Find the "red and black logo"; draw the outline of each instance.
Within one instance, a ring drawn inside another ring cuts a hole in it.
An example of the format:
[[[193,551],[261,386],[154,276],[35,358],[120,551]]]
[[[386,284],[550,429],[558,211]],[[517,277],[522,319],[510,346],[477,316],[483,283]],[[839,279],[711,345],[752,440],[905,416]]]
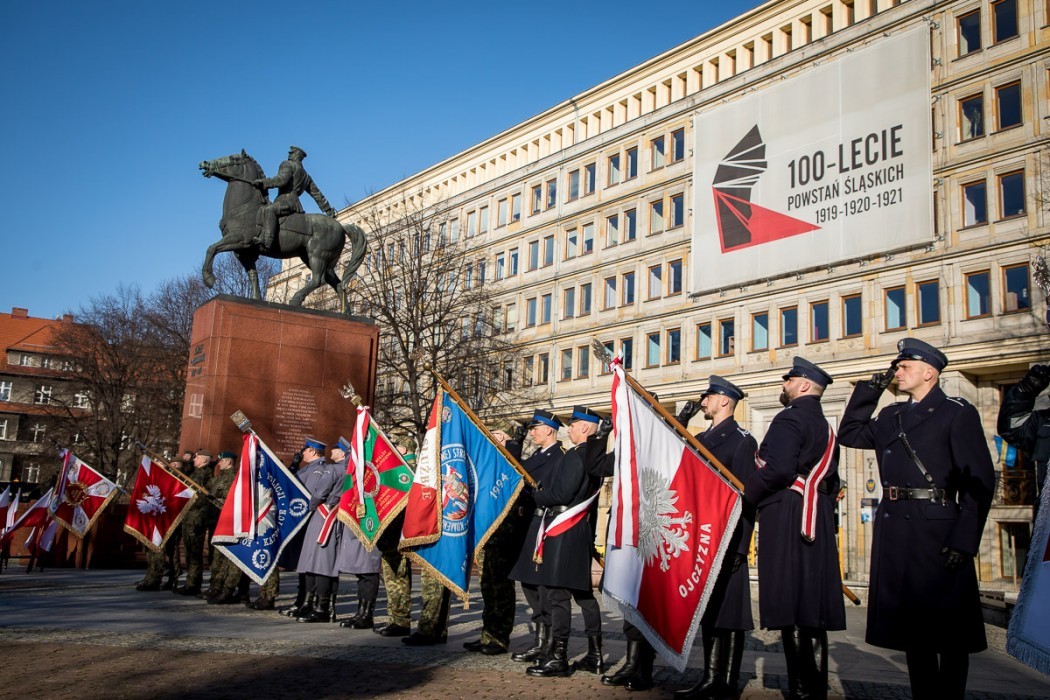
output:
[[[766,147],[763,143],[757,124],[727,154],[716,170],[712,187],[715,203],[722,252],[728,252],[816,230],[821,227],[760,206],[751,202],[752,190],[768,166],[765,156]]]

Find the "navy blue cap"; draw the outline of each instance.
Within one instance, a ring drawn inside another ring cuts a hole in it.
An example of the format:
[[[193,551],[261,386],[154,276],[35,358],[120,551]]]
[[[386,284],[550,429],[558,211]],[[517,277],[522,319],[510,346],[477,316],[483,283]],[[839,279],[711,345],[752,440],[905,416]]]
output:
[[[924,341],[913,338],[905,338],[898,341],[897,346],[899,354],[894,360],[894,364],[903,360],[917,360],[925,362],[941,372],[948,363],[948,359],[941,351]]]
[[[600,423],[603,416],[585,406],[577,405],[573,407],[573,412],[567,423],[570,424],[579,420],[596,424]]]
[[[746,395],[741,389],[718,375],[709,375],[709,387],[701,394],[701,398],[713,394],[718,394],[726,396],[736,401],[743,399]]]
[[[817,365],[801,357],[796,356],[793,360],[793,367],[782,377],[785,381],[793,377],[803,377],[824,388],[833,383],[832,377]]]
[[[350,444],[344,437],[340,436],[337,441],[335,449],[339,449],[346,453],[350,453]]]
[[[545,425],[551,427],[556,430],[560,428],[563,424],[561,420],[554,414],[548,411],[541,409],[536,409],[533,417],[527,427],[534,427],[538,425]]]
[[[228,451],[223,451],[219,453],[219,459],[229,459],[234,460],[238,456],[234,452]]]
[[[322,442],[313,438],[307,437],[304,442],[304,448],[312,448],[319,452],[323,454],[326,450],[326,445]]]

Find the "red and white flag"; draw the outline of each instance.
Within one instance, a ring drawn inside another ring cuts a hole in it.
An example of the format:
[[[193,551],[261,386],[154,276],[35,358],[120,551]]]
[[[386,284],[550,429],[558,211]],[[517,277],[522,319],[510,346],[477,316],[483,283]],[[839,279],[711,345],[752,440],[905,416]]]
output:
[[[13,535],[17,530],[25,528],[37,528],[46,524],[51,514],[49,508],[55,489],[51,488],[11,524],[0,539],[0,545],[13,539]]]
[[[123,529],[154,551],[160,551],[181,520],[187,509],[197,496],[196,491],[170,472],[152,461],[149,456],[143,456],[130,497],[129,505]]]
[[[442,519],[442,500],[439,496],[441,486],[440,431],[444,392],[438,391],[428,419],[427,429],[420,449],[417,454],[416,472],[408,494],[400,547],[434,543],[440,538]]]
[[[613,360],[613,415],[616,456],[611,519],[606,548],[604,595],[618,603],[625,619],[638,627],[660,655],[679,671],[686,669],[691,648],[741,512],[741,493],[658,414],[651,404],[629,385],[619,360]]]
[[[55,495],[50,506],[51,513],[56,520],[78,537],[83,537],[90,528],[106,506],[119,492],[116,484],[69,452],[64,450],[63,454],[64,460],[63,469],[56,486]]]
[[[8,524],[8,515],[12,500],[10,491],[10,487],[8,485],[0,495],[0,533],[5,530]]]

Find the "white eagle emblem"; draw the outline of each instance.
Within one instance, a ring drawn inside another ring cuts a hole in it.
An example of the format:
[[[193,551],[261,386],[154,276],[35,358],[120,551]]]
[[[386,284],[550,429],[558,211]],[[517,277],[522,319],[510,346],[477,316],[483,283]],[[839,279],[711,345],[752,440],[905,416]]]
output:
[[[666,477],[653,469],[640,469],[641,495],[642,502],[640,509],[638,544],[638,549],[647,566],[652,564],[655,558],[659,557],[661,571],[667,571],[670,567],[669,561],[671,557],[678,558],[682,552],[690,550],[688,544],[689,534],[685,526],[693,521],[693,515],[687,511],[679,516],[676,504],[678,499],[677,492],[670,489],[670,476]]]
[[[136,505],[140,512],[146,515],[158,515],[166,512],[165,500],[160,488],[156,485],[151,484],[146,487],[146,493],[145,498],[136,500]]]

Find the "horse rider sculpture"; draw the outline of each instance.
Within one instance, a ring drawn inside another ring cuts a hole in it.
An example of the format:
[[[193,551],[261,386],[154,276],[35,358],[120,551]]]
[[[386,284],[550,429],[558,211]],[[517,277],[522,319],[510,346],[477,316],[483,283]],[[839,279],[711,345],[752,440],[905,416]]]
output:
[[[336,213],[314,182],[301,163],[308,156],[303,149],[293,145],[289,149],[288,159],[282,162],[276,175],[271,178],[259,178],[252,181],[253,186],[264,191],[275,188],[279,191],[274,201],[261,209],[260,215],[262,229],[255,241],[265,250],[271,247],[279,228],[279,220],[293,213],[305,213],[299,198],[305,192],[309,193],[323,213],[329,217],[335,218]]]

